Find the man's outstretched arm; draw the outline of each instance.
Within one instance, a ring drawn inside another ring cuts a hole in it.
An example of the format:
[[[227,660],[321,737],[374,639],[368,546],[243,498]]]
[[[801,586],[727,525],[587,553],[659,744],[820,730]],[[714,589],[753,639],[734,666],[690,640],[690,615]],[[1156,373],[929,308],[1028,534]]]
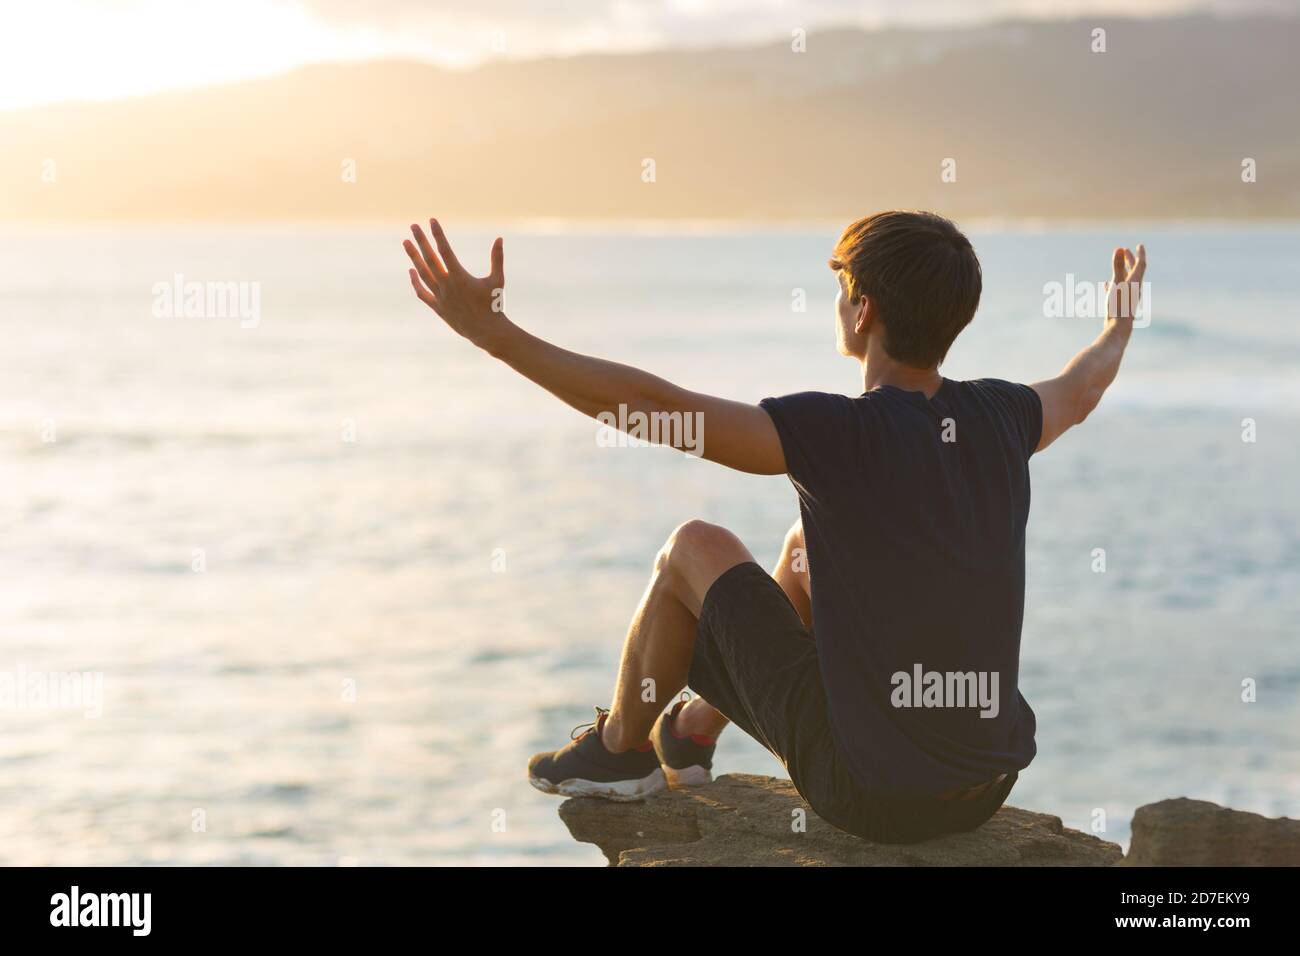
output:
[[[687,390],[643,370],[562,349],[530,334],[510,321],[499,306],[504,282],[503,241],[498,237],[491,248],[491,272],[485,277],[472,276],[461,266],[437,220],[429,221],[436,249],[419,226],[412,225],[413,240],[403,244],[414,266],[409,275],[416,294],[456,332],[585,415],[593,417],[610,412],[622,422],[618,406],[625,406],[628,413],[699,415],[703,426],[693,439],[701,443],[692,449],[708,459],[741,471],[758,474],[781,474],[787,470],[779,438],[770,417],[759,405],[723,399]],[[672,439],[681,439],[682,429],[670,429]]]
[[[1043,408],[1041,437],[1036,450],[1042,451],[1072,426],[1082,423],[1100,401],[1105,391],[1115,378],[1133,327],[1133,319],[1146,266],[1145,247],[1139,243],[1136,254],[1124,248],[1114,250],[1112,277],[1107,297],[1107,315],[1103,331],[1093,343],[1077,354],[1055,378],[1035,383],[1031,386],[1039,395]]]

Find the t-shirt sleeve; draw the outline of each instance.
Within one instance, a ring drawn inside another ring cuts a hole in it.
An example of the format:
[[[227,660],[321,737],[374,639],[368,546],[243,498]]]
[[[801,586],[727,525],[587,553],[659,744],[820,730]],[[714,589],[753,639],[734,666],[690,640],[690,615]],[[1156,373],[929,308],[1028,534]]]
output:
[[[802,392],[779,397],[764,398],[760,404],[773,420],[781,442],[788,475],[795,484],[819,497],[832,496],[835,489],[846,484],[845,477],[850,470],[862,467],[861,428],[851,399],[844,395],[816,392]]]
[[[1014,432],[1020,440],[1026,459],[1034,453],[1041,439],[1042,427],[1042,406],[1040,397],[1034,389],[1027,385],[994,379],[987,379],[983,382],[992,389]]]

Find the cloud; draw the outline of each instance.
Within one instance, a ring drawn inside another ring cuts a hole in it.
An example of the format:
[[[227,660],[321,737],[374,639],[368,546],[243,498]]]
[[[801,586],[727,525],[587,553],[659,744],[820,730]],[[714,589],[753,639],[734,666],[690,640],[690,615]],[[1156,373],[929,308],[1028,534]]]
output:
[[[345,30],[361,29],[383,36],[403,52],[469,62],[491,55],[530,56],[598,51],[616,52],[661,47],[696,47],[755,42],[785,37],[796,27],[812,30],[840,26],[925,25],[963,25],[982,20],[1023,16],[1053,18],[1088,15],[1132,15],[1133,0],[989,0],[975,5],[968,0],[669,0],[653,3],[631,0],[480,0],[470,6],[459,0],[369,0],[363,5],[350,0],[299,0],[314,15]],[[1296,2],[1288,0],[1144,0],[1140,13],[1148,17],[1194,9],[1217,9],[1240,12],[1243,7],[1275,7]]]
[[[488,60],[599,52],[618,53],[660,48],[702,48],[781,40],[797,27],[815,31],[837,26],[964,25],[980,19],[1021,16],[1050,17],[1132,13],[1132,0],[860,0],[473,0],[250,0],[43,0],[8,5],[4,31],[0,31],[0,109],[70,98],[107,98],[221,82],[284,71],[312,62],[398,58],[467,66]],[[1300,0],[1143,0],[1141,14],[1149,16],[1205,7],[1229,15],[1248,9],[1293,10]]]

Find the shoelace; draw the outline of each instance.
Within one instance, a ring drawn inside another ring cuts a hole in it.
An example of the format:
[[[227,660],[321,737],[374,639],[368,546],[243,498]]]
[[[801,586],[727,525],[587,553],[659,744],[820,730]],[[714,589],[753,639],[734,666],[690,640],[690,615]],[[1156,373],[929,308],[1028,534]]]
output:
[[[593,732],[599,725],[600,720],[609,713],[608,709],[597,706],[593,708],[596,712],[596,718],[594,721],[577,725],[571,732],[571,740],[577,740],[589,733]]]

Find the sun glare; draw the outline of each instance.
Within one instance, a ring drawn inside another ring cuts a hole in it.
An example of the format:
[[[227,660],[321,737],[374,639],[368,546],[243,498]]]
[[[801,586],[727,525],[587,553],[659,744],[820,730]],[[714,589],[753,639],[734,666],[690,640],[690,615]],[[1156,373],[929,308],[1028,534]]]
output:
[[[286,70],[307,62],[366,54],[365,40],[332,30],[299,7],[246,0],[188,0],[183,4],[162,0],[127,0],[92,4],[75,0],[45,0],[40,3],[7,4],[5,29],[0,34],[0,110],[70,99],[104,99],[238,80]]]

